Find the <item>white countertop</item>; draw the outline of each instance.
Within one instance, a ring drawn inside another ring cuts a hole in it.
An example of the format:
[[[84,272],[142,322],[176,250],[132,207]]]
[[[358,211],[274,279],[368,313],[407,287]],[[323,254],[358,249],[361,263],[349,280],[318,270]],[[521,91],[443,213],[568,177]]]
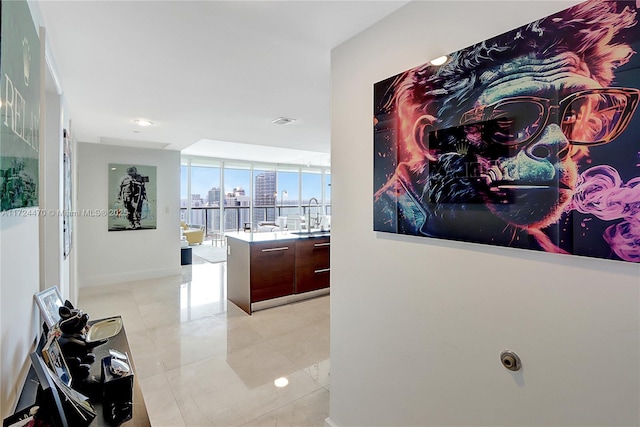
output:
[[[225,233],[226,237],[243,241],[248,243],[265,242],[287,240],[293,240],[313,238],[324,237],[330,237],[330,231],[312,230],[310,234],[303,231],[294,231],[258,232],[235,232]],[[300,234],[293,234],[295,233],[302,233]]]

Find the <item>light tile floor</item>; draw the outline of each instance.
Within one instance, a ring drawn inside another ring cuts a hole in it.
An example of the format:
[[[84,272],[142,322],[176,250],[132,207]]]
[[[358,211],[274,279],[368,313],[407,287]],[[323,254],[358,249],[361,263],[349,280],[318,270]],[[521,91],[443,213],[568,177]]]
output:
[[[78,305],[94,319],[122,314],[138,377],[153,426],[324,426],[324,419],[329,416],[329,296],[322,297],[257,312],[250,316],[226,300],[226,263],[210,264],[194,257],[194,265],[182,267],[184,275],[80,289]],[[276,387],[274,380],[285,377],[289,384],[283,387]]]

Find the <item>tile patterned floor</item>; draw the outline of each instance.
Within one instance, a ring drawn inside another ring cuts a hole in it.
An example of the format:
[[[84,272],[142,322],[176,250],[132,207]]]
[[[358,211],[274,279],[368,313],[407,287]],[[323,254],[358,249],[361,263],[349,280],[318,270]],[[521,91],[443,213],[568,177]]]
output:
[[[78,305],[94,319],[121,314],[123,318],[152,426],[324,426],[324,420],[329,414],[329,296],[322,297],[257,312],[250,316],[226,301],[226,263],[211,264],[194,258],[194,265],[183,267],[183,277],[178,276],[81,289]],[[282,388],[275,385],[277,379],[288,384]]]

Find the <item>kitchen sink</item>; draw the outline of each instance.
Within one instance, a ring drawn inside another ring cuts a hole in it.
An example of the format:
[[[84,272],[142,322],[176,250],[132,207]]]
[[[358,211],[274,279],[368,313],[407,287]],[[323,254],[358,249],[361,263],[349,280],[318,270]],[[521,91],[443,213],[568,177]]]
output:
[[[299,231],[292,231],[289,233],[301,236],[316,237],[321,237],[328,236],[330,235],[330,231],[326,230],[312,230],[310,231],[303,230]]]

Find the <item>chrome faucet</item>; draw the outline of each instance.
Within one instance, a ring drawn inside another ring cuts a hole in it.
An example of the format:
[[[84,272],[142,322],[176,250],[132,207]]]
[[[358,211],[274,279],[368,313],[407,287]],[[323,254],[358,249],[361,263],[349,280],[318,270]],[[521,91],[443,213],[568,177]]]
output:
[[[308,210],[308,215],[307,230],[310,234],[312,226],[311,221],[311,205],[312,201],[315,201],[316,206],[320,206],[318,200],[314,197],[313,197],[309,200],[307,208]],[[319,222],[318,219],[319,219],[319,215],[320,214],[316,213],[316,223],[315,225],[317,226]]]

